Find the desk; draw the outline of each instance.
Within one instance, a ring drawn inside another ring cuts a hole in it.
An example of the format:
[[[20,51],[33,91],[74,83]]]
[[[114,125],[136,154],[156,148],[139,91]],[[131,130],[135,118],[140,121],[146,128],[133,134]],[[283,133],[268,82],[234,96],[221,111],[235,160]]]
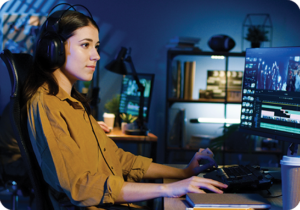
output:
[[[180,197],[182,198],[164,198],[163,204],[164,206],[164,210],[184,210],[189,206],[185,199],[185,197]],[[279,197],[275,198],[267,198],[267,199],[271,204],[271,209],[269,210],[281,210],[283,209],[282,204],[282,197]],[[279,183],[275,183],[277,184],[273,184],[269,191],[270,191],[272,196],[281,195],[281,184]],[[179,180],[177,179],[163,179],[164,184],[165,183],[169,183],[174,182]],[[266,191],[256,192],[264,197],[268,196],[268,192],[265,190]],[[175,165],[171,165],[170,163],[170,166],[181,168],[185,167],[181,164]],[[201,176],[203,176],[203,174],[198,175]]]
[[[109,137],[117,143],[135,143],[139,144],[139,153],[142,154],[142,150],[141,145],[146,143],[151,144],[151,149],[150,154],[154,161],[156,160],[156,151],[157,141],[158,137],[151,133],[148,134],[148,136],[133,135],[129,135],[122,133],[121,129],[119,127],[115,127],[111,132],[106,134]]]

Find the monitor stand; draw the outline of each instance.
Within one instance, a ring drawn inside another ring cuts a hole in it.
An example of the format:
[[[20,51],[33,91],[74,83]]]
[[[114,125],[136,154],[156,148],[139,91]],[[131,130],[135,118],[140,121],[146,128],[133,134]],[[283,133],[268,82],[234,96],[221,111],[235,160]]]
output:
[[[147,136],[149,131],[150,130],[138,129],[134,129],[132,130],[125,130],[125,134],[130,135],[136,135]]]

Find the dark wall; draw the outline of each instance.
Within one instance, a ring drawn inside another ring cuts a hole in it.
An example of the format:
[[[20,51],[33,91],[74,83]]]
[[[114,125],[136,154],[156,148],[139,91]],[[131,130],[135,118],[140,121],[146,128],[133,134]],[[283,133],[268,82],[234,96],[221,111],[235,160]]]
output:
[[[151,105],[149,127],[153,133],[157,135],[159,139],[159,147],[158,154],[162,154],[164,134],[165,93],[166,79],[166,45],[169,39],[175,36],[189,36],[202,38],[198,47],[205,51],[211,51],[207,44],[210,37],[217,34],[227,34],[235,40],[236,45],[231,52],[242,52],[242,28],[243,22],[247,14],[262,13],[270,14],[273,26],[273,47],[282,46],[300,46],[300,41],[299,36],[300,28],[298,24],[300,21],[300,14],[298,6],[289,0],[253,0],[249,1],[233,0],[168,0],[160,1],[156,0],[152,1],[128,0],[67,0],[66,2],[73,4],[84,4],[92,13],[100,28],[101,53],[100,70],[100,80],[99,85],[101,89],[98,120],[102,120],[102,116],[105,103],[120,91],[121,76],[106,71],[103,67],[107,62],[114,58],[120,46],[128,47],[132,48],[132,58],[138,72],[147,73],[155,73],[155,79],[153,99]],[[0,82],[1,86],[0,93],[0,111],[2,111],[5,99],[4,90],[8,84],[1,72]],[[24,12],[39,12],[41,8],[32,4],[30,0],[21,2],[32,8]],[[41,4],[55,4],[59,1],[53,1],[45,0]],[[244,48],[250,45],[246,42],[244,42]],[[159,157],[158,161],[162,161]]]
[[[271,19],[273,26],[273,46],[296,46],[300,44],[298,36],[299,32],[297,25],[300,19],[300,14],[299,9],[292,1],[276,0],[257,0],[251,1],[229,0],[215,0],[211,1],[197,0],[137,1],[139,0],[124,1],[114,0],[109,1],[99,1],[98,6],[86,0],[85,4],[92,12],[95,16],[99,17],[101,48],[100,77],[101,97],[102,101],[99,107],[100,112],[99,119],[101,119],[101,112],[106,101],[119,92],[121,77],[105,70],[103,67],[108,61],[114,57],[120,46],[132,47],[132,57],[137,70],[140,72],[155,73],[155,81],[153,98],[150,111],[150,120],[149,127],[159,138],[159,149],[158,154],[162,153],[164,134],[165,94],[166,78],[166,44],[173,36],[191,36],[201,38],[200,44],[200,48],[205,51],[211,51],[207,44],[210,37],[217,34],[227,34],[235,40],[236,45],[231,52],[242,52],[242,28],[243,22],[247,14],[257,13],[270,14]],[[244,42],[244,48],[250,44]]]

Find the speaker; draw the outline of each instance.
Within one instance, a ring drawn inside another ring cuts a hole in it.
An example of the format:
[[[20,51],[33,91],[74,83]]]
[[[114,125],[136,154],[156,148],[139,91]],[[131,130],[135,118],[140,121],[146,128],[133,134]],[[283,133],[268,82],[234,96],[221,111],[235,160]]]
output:
[[[209,41],[208,42],[209,47],[214,51],[225,52],[227,52],[231,50],[235,45],[235,41],[230,37],[226,35],[216,35],[212,37],[211,37]]]
[[[36,43],[35,55],[39,60],[40,65],[45,68],[54,70],[61,67],[65,62],[65,51],[64,44],[65,38],[61,36],[58,32],[59,24],[63,16],[71,13],[76,11],[75,6],[80,6],[86,9],[90,17],[93,21],[93,18],[90,12],[87,8],[82,5],[78,4],[74,5],[71,5],[67,3],[62,3],[55,6],[51,9],[45,22],[42,26],[41,30]],[[68,5],[69,7],[65,10],[60,10],[56,11],[50,15],[50,14],[56,7],[62,5]],[[70,10],[72,7],[74,11]]]

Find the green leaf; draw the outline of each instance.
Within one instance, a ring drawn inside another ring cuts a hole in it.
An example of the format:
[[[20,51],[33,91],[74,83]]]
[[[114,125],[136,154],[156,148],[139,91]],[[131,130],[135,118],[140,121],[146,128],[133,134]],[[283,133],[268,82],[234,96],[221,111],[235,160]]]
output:
[[[247,40],[251,42],[258,42],[269,41],[269,40],[266,34],[267,34],[270,32],[265,30],[264,26],[260,25],[253,25],[248,28],[248,32],[245,38]]]
[[[129,114],[124,113],[120,114],[120,116],[123,122],[129,123],[133,123],[137,118],[138,117],[133,116],[130,114]]]
[[[121,94],[118,94],[116,95],[111,99],[105,103],[104,108],[106,112],[107,110],[107,112],[115,114],[115,116],[117,116],[119,111],[120,95]]]

